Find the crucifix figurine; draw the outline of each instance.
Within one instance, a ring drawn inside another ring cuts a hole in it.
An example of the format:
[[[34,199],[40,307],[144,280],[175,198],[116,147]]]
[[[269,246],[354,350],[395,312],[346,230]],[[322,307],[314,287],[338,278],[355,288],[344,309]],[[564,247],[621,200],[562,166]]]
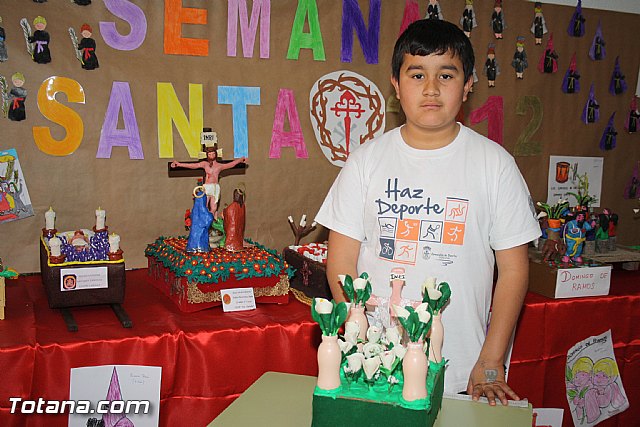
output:
[[[220,195],[219,176],[222,171],[234,168],[245,167],[248,163],[245,157],[239,158],[231,161],[217,160],[221,153],[217,145],[217,136],[215,132],[211,132],[211,128],[204,128],[201,137],[203,148],[204,159],[196,162],[180,162],[174,161],[169,164],[169,176],[201,176],[199,171],[197,174],[187,174],[183,173],[179,174],[172,173],[172,170],[178,171],[186,169],[191,170],[203,169],[205,176],[203,182],[203,189],[207,197],[207,205],[210,212],[214,215],[214,219],[217,219],[217,205]]]

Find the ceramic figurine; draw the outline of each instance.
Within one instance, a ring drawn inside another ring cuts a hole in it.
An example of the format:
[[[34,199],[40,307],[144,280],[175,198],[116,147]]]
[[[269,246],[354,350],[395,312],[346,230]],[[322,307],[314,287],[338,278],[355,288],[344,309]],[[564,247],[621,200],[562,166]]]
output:
[[[503,39],[503,32],[506,27],[504,16],[504,12],[502,8],[502,0],[495,0],[494,9],[491,18],[491,24],[494,35],[496,39]]]

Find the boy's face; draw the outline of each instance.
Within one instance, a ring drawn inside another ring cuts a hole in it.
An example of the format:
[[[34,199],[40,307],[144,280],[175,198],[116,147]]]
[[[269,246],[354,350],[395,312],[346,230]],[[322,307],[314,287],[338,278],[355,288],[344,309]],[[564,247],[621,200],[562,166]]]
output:
[[[466,99],[473,82],[472,77],[465,81],[463,66],[461,60],[449,53],[441,55],[432,54],[425,56],[405,54],[399,75],[399,80],[391,79],[393,85],[406,117],[408,130],[414,130],[432,132],[448,130],[455,126],[455,120],[462,104]]]

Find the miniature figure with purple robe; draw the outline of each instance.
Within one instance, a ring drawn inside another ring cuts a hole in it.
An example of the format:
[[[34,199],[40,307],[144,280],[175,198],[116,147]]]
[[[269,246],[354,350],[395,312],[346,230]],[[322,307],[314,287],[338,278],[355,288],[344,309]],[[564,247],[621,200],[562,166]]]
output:
[[[612,74],[609,87],[609,92],[613,95],[618,95],[626,92],[627,88],[627,84],[625,79],[625,75],[622,73],[619,62],[619,57],[616,57],[616,59],[613,73]]]
[[[585,105],[581,118],[585,124],[594,123],[599,120],[599,105],[595,97],[595,90],[593,82],[590,89],[589,97]]]
[[[579,84],[580,75],[577,69],[576,62],[576,57],[575,52],[571,59],[569,67],[566,72],[563,80],[562,87],[562,91],[569,94],[574,93],[578,93],[580,90],[580,82]]]
[[[578,0],[578,2],[567,29],[569,36],[578,37],[584,36],[585,32],[585,26],[584,24],[586,20],[582,13],[582,9],[581,0]]]
[[[606,55],[605,42],[603,36],[600,22],[599,21],[589,52],[589,57],[593,60],[603,60]]]
[[[614,119],[616,113],[614,112],[611,116],[601,138],[600,143],[600,149],[606,151],[614,149],[616,147],[617,137],[617,132],[614,126]]]

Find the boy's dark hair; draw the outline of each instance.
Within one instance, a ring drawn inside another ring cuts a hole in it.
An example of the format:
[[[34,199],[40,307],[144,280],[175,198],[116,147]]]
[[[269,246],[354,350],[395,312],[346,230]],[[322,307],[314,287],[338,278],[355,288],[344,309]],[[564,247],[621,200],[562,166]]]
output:
[[[475,60],[473,48],[469,39],[455,24],[441,20],[423,19],[411,23],[397,40],[395,45],[392,60],[392,75],[395,80],[399,80],[400,70],[403,63],[405,54],[424,56],[432,54],[441,55],[450,52],[461,60],[463,67],[465,82],[469,79],[473,72]]]

